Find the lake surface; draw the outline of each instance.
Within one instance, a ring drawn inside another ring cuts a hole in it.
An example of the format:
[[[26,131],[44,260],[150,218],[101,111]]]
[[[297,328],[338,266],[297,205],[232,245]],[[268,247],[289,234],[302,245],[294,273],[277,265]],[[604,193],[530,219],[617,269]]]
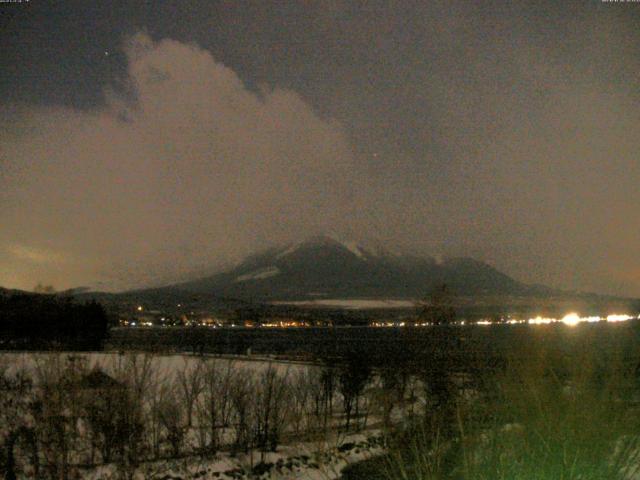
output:
[[[640,354],[640,321],[585,324],[569,326],[561,324],[547,325],[514,325],[373,328],[369,327],[290,328],[207,328],[203,327],[143,328],[117,328],[113,330],[107,348],[119,350],[182,351],[215,354],[236,354],[285,355],[303,358],[342,357],[356,354],[364,355],[380,365],[397,358],[420,360],[445,356],[456,359],[463,363],[477,362],[484,363],[496,358],[507,358],[511,356],[526,356],[534,346],[539,345],[559,354],[576,355],[585,347],[631,360]]]

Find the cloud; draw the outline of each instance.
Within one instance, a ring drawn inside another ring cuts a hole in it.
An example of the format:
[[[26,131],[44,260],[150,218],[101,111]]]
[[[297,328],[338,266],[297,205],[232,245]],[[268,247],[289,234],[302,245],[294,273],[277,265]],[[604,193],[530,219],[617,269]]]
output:
[[[8,248],[8,252],[17,259],[20,260],[38,264],[53,264],[64,263],[66,260],[65,256],[59,253],[45,250],[24,245],[10,245]]]
[[[34,245],[11,247],[14,257],[44,263],[52,258],[43,253],[43,244],[54,245],[85,260],[74,264],[73,276],[55,284],[67,286],[107,280],[117,287],[163,282],[237,258],[258,247],[327,229],[348,214],[353,162],[350,146],[340,125],[320,117],[293,91],[276,89],[258,92],[249,90],[234,71],[215,61],[207,50],[172,40],[153,41],[145,34],[137,34],[124,42],[128,60],[127,95],[110,90],[106,107],[87,112],[60,107],[16,109],[13,124],[18,126],[3,134],[3,187],[0,223],[11,227],[0,234],[0,245]]]
[[[388,247],[419,253],[472,256],[487,261],[519,279],[569,288],[638,296],[638,270],[640,235],[638,188],[640,135],[634,55],[637,42],[617,42],[617,37],[635,38],[633,23],[620,23],[610,9],[584,20],[580,15],[547,31],[545,22],[512,23],[513,17],[447,9],[415,27],[437,42],[406,43],[409,57],[396,55],[398,50],[378,48],[386,37],[354,15],[352,21],[368,27],[341,30],[359,32],[354,44],[335,32],[327,37],[370,63],[315,75],[322,87],[321,95],[310,86],[303,97],[288,89],[250,89],[238,75],[199,46],[168,39],[156,41],[141,33],[123,42],[129,66],[122,87],[106,91],[106,105],[90,111],[22,105],[0,107],[0,285],[30,287],[39,281],[64,288],[87,284],[115,288],[165,283],[212,270],[262,247],[322,232],[353,239],[374,239]],[[8,250],[16,245],[63,255],[65,262],[33,262]],[[337,111],[346,126],[319,114],[304,98],[326,101],[323,111]],[[296,65],[307,66],[306,59],[297,64],[277,63],[287,77]],[[367,158],[369,150],[381,153]]]

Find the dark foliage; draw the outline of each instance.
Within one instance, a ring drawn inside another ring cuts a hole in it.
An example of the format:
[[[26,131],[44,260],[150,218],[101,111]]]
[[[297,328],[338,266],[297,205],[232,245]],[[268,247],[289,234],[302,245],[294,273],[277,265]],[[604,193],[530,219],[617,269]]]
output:
[[[0,348],[9,349],[40,349],[69,348],[81,350],[100,350],[109,330],[109,319],[104,309],[98,302],[77,303],[70,297],[62,297],[54,295],[22,294],[16,294],[0,298]]]

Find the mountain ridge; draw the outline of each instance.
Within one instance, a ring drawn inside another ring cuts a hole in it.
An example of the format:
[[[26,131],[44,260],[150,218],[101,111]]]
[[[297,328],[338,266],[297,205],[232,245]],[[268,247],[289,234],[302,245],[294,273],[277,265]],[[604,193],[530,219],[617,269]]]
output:
[[[440,262],[431,257],[393,253],[381,247],[373,248],[354,242],[341,241],[329,236],[316,236],[302,242],[271,248],[250,256],[231,269],[214,275],[173,285],[166,288],[176,288],[195,293],[213,293],[220,296],[266,301],[301,300],[312,298],[348,297],[361,298],[414,298],[422,296],[437,284],[446,283],[456,293],[465,295],[492,294],[525,294],[531,291],[531,287],[508,276],[486,263],[467,257],[448,258]]]
[[[386,307],[415,306],[415,301],[426,297],[435,286],[447,284],[461,312],[486,316],[502,314],[537,315],[545,312],[563,314],[570,311],[612,313],[640,311],[640,299],[562,290],[536,284],[526,284],[515,279],[484,262],[469,257],[437,258],[391,252],[378,245],[372,247],[327,236],[316,236],[301,242],[272,247],[250,255],[234,266],[215,274],[160,287],[143,288],[116,293],[98,292],[68,292],[81,299],[96,299],[106,304],[126,308],[142,304],[169,311],[181,305],[190,305],[190,309],[202,311],[233,311],[285,305],[310,307],[341,306],[349,308],[349,301],[366,309],[383,303]],[[0,288],[0,295],[13,293]]]

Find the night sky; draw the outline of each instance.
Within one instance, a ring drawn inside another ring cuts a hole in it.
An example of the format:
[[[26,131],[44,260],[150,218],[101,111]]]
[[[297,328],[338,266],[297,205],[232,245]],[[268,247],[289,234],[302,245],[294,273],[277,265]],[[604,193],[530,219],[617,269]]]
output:
[[[0,286],[31,289],[39,282],[60,289],[82,286],[111,290],[162,284],[214,271],[258,249],[324,233],[417,254],[472,257],[484,260],[517,279],[571,289],[640,297],[640,3],[587,1],[565,2],[433,2],[421,1],[223,2],[192,0],[160,1],[24,1],[0,6]]]

